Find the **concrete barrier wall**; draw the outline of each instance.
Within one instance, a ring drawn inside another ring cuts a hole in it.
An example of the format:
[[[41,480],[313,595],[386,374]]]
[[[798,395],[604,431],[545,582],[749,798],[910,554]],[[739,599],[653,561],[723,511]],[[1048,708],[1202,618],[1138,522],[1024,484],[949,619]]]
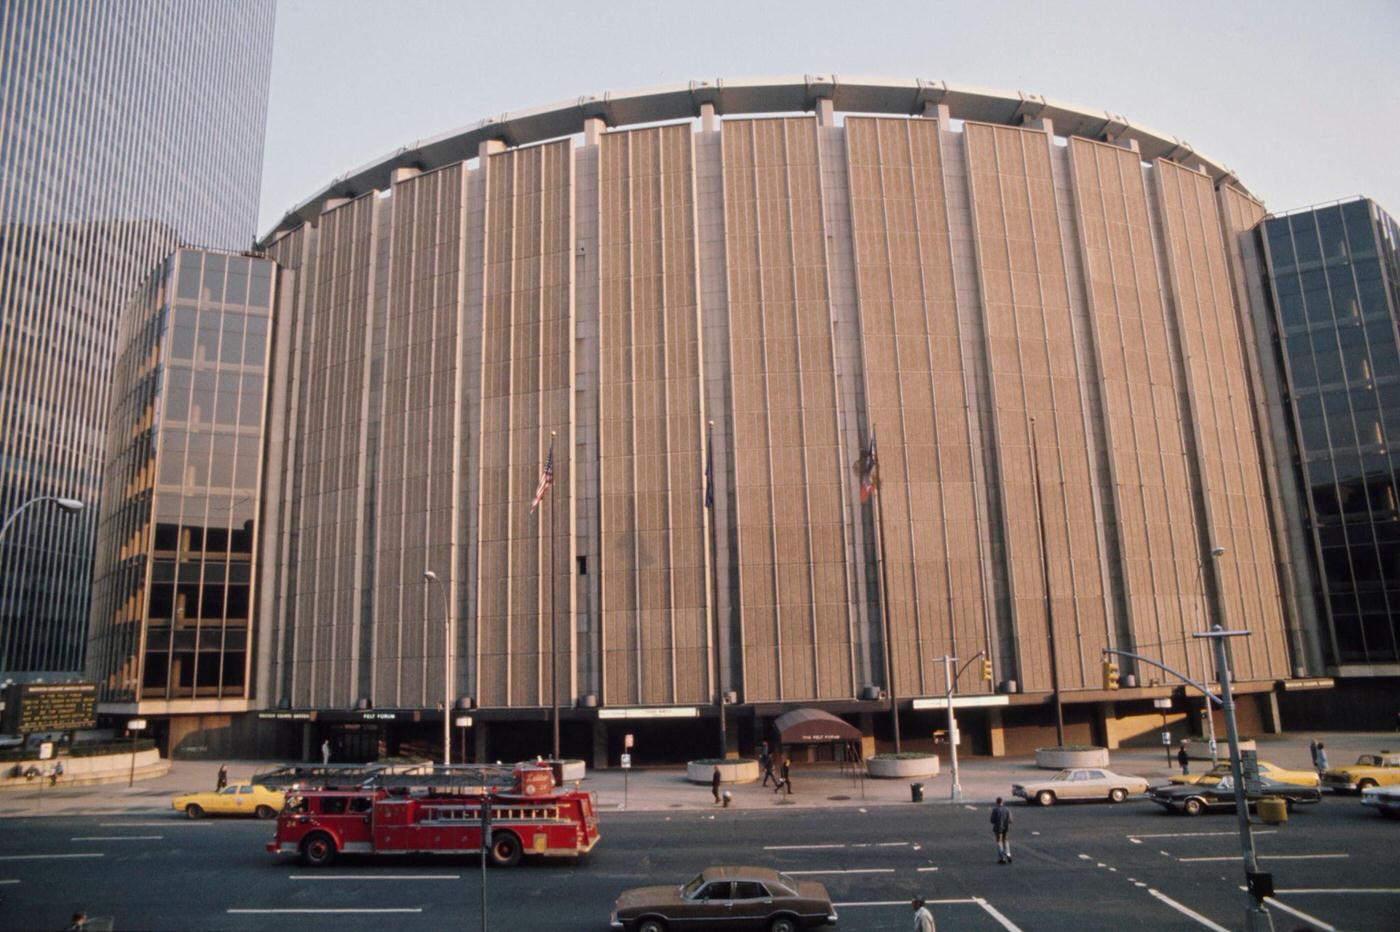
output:
[[[62,757],[46,760],[30,759],[0,763],[0,789],[33,787],[41,780],[47,781],[58,763],[62,763],[64,772],[57,782],[61,786],[88,785],[115,782],[130,778],[133,772],[133,755],[128,752],[107,755],[84,757]],[[169,770],[169,762],[161,758],[156,748],[135,753],[134,773],[137,778],[146,778],[164,775]],[[41,775],[30,779],[12,776],[17,765],[21,774],[33,766]]]

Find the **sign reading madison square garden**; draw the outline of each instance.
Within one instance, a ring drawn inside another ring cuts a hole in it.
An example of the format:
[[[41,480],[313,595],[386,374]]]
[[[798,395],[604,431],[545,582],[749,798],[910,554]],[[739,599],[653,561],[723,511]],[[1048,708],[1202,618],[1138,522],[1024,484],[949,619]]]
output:
[[[60,731],[96,727],[96,685],[92,683],[74,683],[70,684],[16,684],[11,687],[5,709],[4,732],[10,734],[26,734],[48,731]]]

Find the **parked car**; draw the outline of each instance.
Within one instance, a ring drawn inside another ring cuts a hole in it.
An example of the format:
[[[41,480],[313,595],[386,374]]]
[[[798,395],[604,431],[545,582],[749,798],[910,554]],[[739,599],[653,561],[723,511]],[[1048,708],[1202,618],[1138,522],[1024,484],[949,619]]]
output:
[[[770,869],[755,867],[719,866],[709,868],[683,885],[649,886],[627,890],[618,897],[610,921],[611,928],[635,932],[662,932],[669,929],[715,928],[786,932],[835,924],[839,919],[827,891],[820,883],[799,880]]]
[[[232,783],[221,790],[178,795],[172,798],[172,808],[183,812],[191,819],[199,819],[206,815],[248,815],[263,819],[272,819],[283,809],[285,795],[282,791],[245,783]]]
[[[1197,815],[1210,810],[1233,810],[1235,806],[1233,779],[1230,775],[1217,775],[1212,773],[1204,776],[1196,784],[1166,784],[1153,789],[1148,798],[1170,811],[1178,811],[1190,815]],[[1319,788],[1286,783],[1260,776],[1261,791],[1256,793],[1246,793],[1247,804],[1252,807],[1263,797],[1275,797],[1284,799],[1290,812],[1296,805],[1319,803],[1322,797]]]
[[[1377,754],[1361,754],[1354,765],[1327,769],[1322,776],[1322,786],[1335,792],[1357,792],[1372,787],[1400,784],[1400,753],[1384,750]]]
[[[1280,782],[1302,786],[1315,787],[1319,785],[1319,778],[1316,772],[1303,770],[1289,770],[1265,761],[1258,761],[1259,774]],[[1199,781],[1205,776],[1212,774],[1226,776],[1230,774],[1230,764],[1221,763],[1201,774],[1183,775],[1175,775],[1169,778],[1172,784],[1193,784]]]
[[[1400,818],[1400,786],[1374,787],[1363,790],[1361,794],[1361,804],[1376,809],[1382,816],[1393,819]]]
[[[1148,781],[1138,776],[1119,774],[1099,768],[1066,768],[1047,779],[1013,784],[1011,793],[1029,802],[1033,800],[1043,806],[1049,806],[1060,800],[1083,799],[1108,800],[1115,803],[1122,802],[1130,795],[1144,793],[1148,788]]]

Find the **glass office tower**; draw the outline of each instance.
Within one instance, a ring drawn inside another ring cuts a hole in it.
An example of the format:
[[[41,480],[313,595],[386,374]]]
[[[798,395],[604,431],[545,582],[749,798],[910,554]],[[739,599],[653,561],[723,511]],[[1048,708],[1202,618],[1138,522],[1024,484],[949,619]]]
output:
[[[274,0],[204,0],[186,3],[139,0],[7,0],[0,4],[0,329],[0,519],[39,495],[78,498],[88,506],[76,515],[41,505],[26,510],[0,543],[0,674],[22,677],[83,669],[110,377],[119,311],[160,260],[182,241],[238,249],[250,244],[255,228],[275,10]]]
[[[1321,595],[1328,629],[1324,639],[1330,667],[1341,670],[1400,662],[1400,513],[1397,509],[1397,475],[1400,471],[1400,348],[1397,344],[1396,313],[1400,303],[1400,232],[1395,221],[1370,200],[1360,199],[1267,218],[1263,230],[1275,316],[1296,433],[1310,537],[1321,576]]]

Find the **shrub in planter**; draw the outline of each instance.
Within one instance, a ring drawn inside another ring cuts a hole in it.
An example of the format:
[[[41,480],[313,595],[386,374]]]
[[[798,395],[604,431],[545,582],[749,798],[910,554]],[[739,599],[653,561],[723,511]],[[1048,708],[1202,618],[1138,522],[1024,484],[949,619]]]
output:
[[[878,753],[866,760],[867,773],[872,777],[890,779],[933,776],[939,773],[939,758],[933,754],[919,752]]]

